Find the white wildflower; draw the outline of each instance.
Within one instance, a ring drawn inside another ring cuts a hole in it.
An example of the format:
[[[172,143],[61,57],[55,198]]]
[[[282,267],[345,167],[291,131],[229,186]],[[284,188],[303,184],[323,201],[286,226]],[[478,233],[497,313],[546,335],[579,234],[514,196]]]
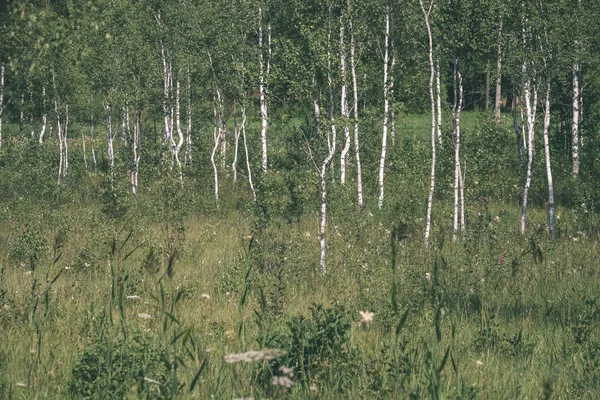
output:
[[[139,313],[138,316],[139,318],[144,319],[150,319],[151,317],[151,315],[144,313]]]
[[[364,328],[371,324],[373,321],[374,313],[367,311],[360,311],[359,314],[361,315],[360,326]]]
[[[144,377],[143,380],[149,383],[156,384],[160,385],[161,383],[159,381],[146,377]]]
[[[286,354],[286,352],[282,350],[278,349],[263,349],[265,350],[254,351],[250,351],[243,353],[235,353],[229,354],[224,356],[225,362],[232,364],[242,362],[252,362],[264,360],[271,360],[282,356]]]
[[[284,375],[288,375],[286,376],[292,377],[294,372],[294,369],[292,368],[288,368],[284,366],[280,366],[279,369],[279,371]]]
[[[24,388],[28,386],[25,383],[21,382],[17,382],[16,385],[18,387],[22,387]]]
[[[272,379],[272,385],[275,386],[280,386],[288,388],[292,387],[295,383],[289,378],[285,376],[274,376]]]
[[[130,295],[126,296],[127,299],[132,300],[140,300],[141,298],[140,296],[136,295]]]
[[[207,299],[210,299],[210,295],[206,293],[202,293],[201,296],[201,298],[209,300]]]

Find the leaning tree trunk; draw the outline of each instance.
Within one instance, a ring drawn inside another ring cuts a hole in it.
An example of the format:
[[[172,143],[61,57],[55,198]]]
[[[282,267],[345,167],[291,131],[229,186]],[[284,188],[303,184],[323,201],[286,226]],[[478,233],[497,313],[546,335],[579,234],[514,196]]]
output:
[[[346,170],[348,158],[348,154],[350,147],[350,134],[348,122],[349,120],[349,114],[347,92],[346,67],[346,52],[344,30],[343,17],[340,17],[340,67],[342,84],[341,91],[341,102],[340,104],[342,119],[344,126],[344,146],[342,149],[340,159],[340,181],[342,185],[345,184],[346,178]]]
[[[349,20],[350,35],[350,64],[352,77],[353,91],[353,106],[354,128],[354,138],[355,158],[357,173],[357,202],[360,209],[364,208],[362,181],[362,170],[360,158],[359,133],[358,101],[358,92],[356,71],[355,50],[355,46],[354,33],[352,19]]]
[[[554,238],[554,192],[549,143],[550,108],[551,83],[549,77],[546,82],[546,93],[544,113],[543,131],[544,143],[545,161],[548,186],[548,216],[549,236],[552,241]]]
[[[112,130],[111,113],[109,101],[105,100],[105,106],[106,128],[107,148],[107,152],[111,173],[111,177],[114,167],[114,156],[113,139]]]
[[[67,104],[65,107],[65,119],[63,137],[64,146],[63,144],[64,158],[63,172],[63,177],[66,177],[68,170],[69,165],[68,148],[68,139],[67,141],[68,136],[69,114],[69,108]]]
[[[92,158],[94,166],[94,174],[97,174],[97,162],[94,144],[94,120],[93,113],[92,113],[90,121],[90,141]]]
[[[423,0],[420,0],[420,4],[425,20],[428,35],[429,47],[429,61],[430,71],[429,86],[431,109],[431,141],[432,155],[430,181],[430,186],[427,204],[426,224],[424,246],[429,247],[429,242],[431,227],[431,220],[432,208],[435,185],[436,157],[436,111],[433,85],[434,87],[435,67],[433,59],[433,46],[432,33],[429,19],[435,0],[431,0],[427,11],[424,6]]]
[[[59,165],[57,183],[60,186],[63,175],[64,161],[64,155],[63,144],[62,131],[63,131],[62,127],[60,114],[58,104],[56,98],[54,102],[55,106],[55,111],[57,123],[57,131],[59,147]]]
[[[389,99],[388,92],[389,88],[388,81],[389,47],[390,17],[390,13],[389,0],[386,4],[386,25],[384,51],[384,67],[383,84],[384,106],[383,125],[382,144],[379,168],[379,196],[378,203],[379,209],[382,209],[384,197],[384,182],[385,162],[387,147],[387,135],[389,107]]]

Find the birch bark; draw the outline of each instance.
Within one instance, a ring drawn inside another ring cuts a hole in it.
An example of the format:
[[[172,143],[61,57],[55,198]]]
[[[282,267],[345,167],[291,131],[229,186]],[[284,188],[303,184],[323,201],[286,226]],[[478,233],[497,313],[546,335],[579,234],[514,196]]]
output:
[[[387,135],[389,107],[389,101],[388,92],[389,88],[388,81],[389,47],[390,15],[390,11],[389,0],[386,3],[386,20],[384,52],[384,70],[383,85],[384,107],[383,123],[382,146],[379,169],[379,196],[378,203],[379,209],[382,209],[384,198],[384,184],[385,162],[387,147]]]
[[[241,127],[243,140],[244,144],[246,164],[247,168],[249,184],[253,195],[253,200],[256,201],[256,193],[254,187],[252,178],[252,174],[247,143],[246,136],[246,108],[244,104],[241,111],[242,113],[242,118]]]
[[[360,209],[364,208],[362,181],[362,170],[360,158],[359,131],[358,100],[358,91],[356,70],[355,49],[355,42],[352,18],[349,22],[350,36],[350,61],[353,90],[353,108],[354,130],[354,140],[355,158],[357,173],[357,202]]]
[[[464,192],[461,190],[462,186],[462,180],[460,162],[460,117],[463,104],[463,88],[462,75],[460,72],[458,62],[458,58],[456,58],[454,64],[454,93],[453,116],[454,137],[455,153],[455,165],[454,188],[454,202],[453,225],[453,240],[457,239],[459,216],[459,203],[463,200],[464,203]],[[460,195],[459,197],[459,191],[461,191]]]
[[[522,209],[520,227],[521,234],[525,234],[526,222],[526,216],[529,190],[531,185],[534,150],[534,139],[535,133],[534,129],[535,121],[535,111],[537,107],[537,91],[531,87],[531,78],[527,77],[523,87],[527,122],[528,139],[527,140],[528,144],[527,149],[528,154],[527,173],[522,202]],[[524,62],[522,69],[524,77],[527,75],[527,67]]]
[[[429,18],[434,5],[434,0],[430,0],[428,9],[426,11],[423,0],[419,0],[420,2],[421,9],[423,13],[428,34],[429,50],[429,61],[430,71],[429,86],[431,109],[431,141],[432,155],[430,181],[430,186],[427,204],[426,224],[424,241],[425,247],[429,247],[429,242],[431,227],[431,220],[432,208],[435,185],[436,157],[436,111],[433,86],[435,77],[435,67],[433,59],[433,44],[431,27]]]
[[[332,133],[333,136],[332,141],[332,145],[327,156],[323,162],[319,171],[321,187],[321,216],[319,233],[320,251],[320,273],[325,276],[326,272],[326,229],[327,207],[327,191],[326,172],[327,166],[332,160],[335,154],[336,138],[335,129]]]
[[[42,106],[43,110],[41,132],[40,130],[39,141],[38,139],[40,145],[41,143],[42,145],[44,136],[46,129],[47,122],[46,105],[46,91],[45,86],[43,86],[42,91]]]
[[[502,53],[502,30],[503,22],[502,17],[500,20],[498,34],[497,57],[496,83],[495,102],[495,118],[496,124],[500,124],[501,110],[501,83]]]
[[[5,67],[3,63],[0,66],[0,148],[2,145],[2,125],[3,115],[5,107],[4,103],[4,99],[5,77]]]
[[[259,6],[259,12],[258,35],[260,57],[259,60],[259,90],[260,102],[261,124],[261,138],[262,160],[262,169],[263,173],[267,173],[267,166],[268,162],[267,157],[267,141],[268,119],[268,114],[266,94],[266,80],[264,63],[263,46],[262,12],[262,8]]]
[[[438,142],[441,148],[442,144],[443,146],[442,139],[442,127],[441,129],[442,121],[441,95],[440,71],[439,62],[439,55],[436,59],[435,69],[436,87],[436,94],[437,116],[437,121],[436,125]]]
[[[546,82],[546,92],[544,112],[543,132],[544,142],[545,161],[548,187],[548,223],[550,240],[554,240],[554,191],[549,144],[550,107],[551,83],[549,77]]]
[[[349,120],[349,113],[347,93],[346,64],[346,54],[345,37],[343,17],[341,15],[340,20],[340,68],[342,84],[341,91],[341,99],[340,106],[344,128],[344,146],[342,149],[340,159],[340,181],[342,185],[345,184],[346,178],[346,166],[348,159],[348,154],[351,142],[348,122]]]
[[[573,178],[577,178],[579,173],[580,165],[579,147],[580,147],[579,129],[580,107],[580,62],[575,62],[573,66],[573,99],[572,138],[572,174]]]

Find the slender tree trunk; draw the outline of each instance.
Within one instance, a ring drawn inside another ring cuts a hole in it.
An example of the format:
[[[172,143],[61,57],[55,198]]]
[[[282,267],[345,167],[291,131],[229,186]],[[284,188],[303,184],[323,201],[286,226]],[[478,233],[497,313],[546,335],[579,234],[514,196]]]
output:
[[[382,145],[379,169],[379,196],[378,203],[379,209],[382,209],[384,197],[384,182],[385,162],[387,147],[387,132],[388,126],[389,104],[388,92],[389,88],[388,81],[389,47],[390,15],[389,0],[386,3],[386,25],[384,51],[384,70],[383,85],[384,107],[383,124]]]
[[[573,178],[577,178],[579,173],[580,161],[579,149],[580,145],[579,129],[580,109],[580,64],[578,61],[573,64],[573,107],[572,130],[572,174]]]
[[[81,129],[82,147],[83,151],[83,155],[84,165],[87,173],[87,171],[88,167],[86,149],[85,140],[84,130],[82,129]]]
[[[438,142],[441,148],[443,144],[442,139],[442,119],[441,96],[440,72],[439,61],[439,55],[436,59],[435,71],[436,83],[436,94],[437,116],[437,121],[436,125]]]
[[[215,198],[218,203],[219,199],[219,186],[218,171],[217,166],[215,160],[215,156],[220,143],[221,133],[219,126],[220,125],[217,114],[217,104],[215,98],[215,102],[213,107],[214,117],[214,130],[213,134],[214,144],[213,149],[211,155],[211,163],[213,167],[214,177],[214,188]],[[217,94],[220,96],[218,89],[217,90]]]
[[[40,130],[39,140],[39,144],[42,144],[43,142],[44,135],[46,130],[47,121],[46,106],[46,91],[45,86],[43,86],[42,91],[42,106],[43,110],[41,132]]]
[[[429,57],[430,73],[429,86],[431,109],[431,127],[432,131],[431,136],[431,141],[432,155],[430,181],[430,186],[427,204],[426,224],[424,246],[429,247],[429,242],[431,227],[431,220],[432,208],[435,185],[436,157],[436,111],[433,86],[434,85],[435,71],[435,67],[433,59],[433,46],[432,33],[429,18],[434,4],[434,0],[430,0],[429,8],[426,10],[422,0],[420,0],[420,5],[424,16],[428,34],[429,48]]]
[[[320,271],[322,275],[326,275],[326,227],[327,205],[327,191],[326,172],[327,166],[332,160],[335,154],[336,138],[335,129],[332,134],[332,146],[329,150],[329,154],[325,159],[322,164],[319,172],[321,184],[321,216],[319,233],[320,251]]]
[[[320,95],[318,94],[313,96],[314,116],[315,130],[317,134],[317,136],[320,135],[320,112],[319,99]]]
[[[485,109],[486,113],[489,109],[490,103],[490,75],[489,66],[490,65],[486,66],[486,80],[485,99]]]
[[[163,137],[161,148],[161,157],[166,142],[174,149],[173,142],[172,129],[173,125],[172,120],[172,107],[170,103],[171,93],[171,78],[169,61],[167,60],[168,56],[166,47],[164,43],[161,43],[161,54],[163,71],[163,98],[162,105],[165,130]]]
[[[394,77],[394,69],[396,61],[396,54],[394,48],[394,44],[392,41],[392,58],[391,65],[389,73],[389,98],[391,103],[390,112],[390,125],[391,123],[390,132],[392,140],[392,146],[396,145],[395,144],[395,121],[394,98],[394,86],[395,82]]]
[[[23,140],[24,122],[24,103],[25,91],[23,90],[21,94],[20,110],[19,127],[19,139],[22,143]]]
[[[344,146],[342,149],[340,159],[340,181],[342,185],[345,184],[346,178],[346,167],[348,159],[348,154],[350,147],[351,140],[350,139],[350,132],[348,123],[349,121],[349,113],[347,93],[346,64],[346,49],[343,17],[341,15],[340,20],[340,66],[342,83],[341,92],[341,102],[340,104],[342,119],[344,126]]]
[[[459,204],[462,198],[464,202],[464,192],[461,190],[462,186],[461,181],[462,181],[460,161],[460,141],[461,137],[460,126],[460,117],[463,104],[463,88],[462,75],[460,72],[458,64],[458,58],[456,58],[454,62],[454,93],[453,116],[455,155],[454,195],[453,231],[453,240],[457,239],[459,216]],[[461,191],[461,196],[459,198],[459,191]]]
[[[501,83],[502,51],[502,26],[503,22],[501,18],[500,21],[498,33],[497,58],[496,84],[495,101],[495,116],[496,124],[500,124],[501,108]]]
[[[138,146],[140,141],[141,123],[141,111],[138,109],[136,112],[136,122],[133,133],[132,147],[133,155],[133,161],[131,174],[130,179],[131,186],[133,195],[136,196],[138,188],[138,179],[139,163],[141,155],[138,152]]]
[[[55,110],[57,123],[57,131],[59,147],[59,166],[58,173],[57,184],[60,185],[63,174],[64,162],[64,156],[63,145],[62,130],[61,119],[58,105],[56,98],[54,102],[55,106]]]
[[[114,167],[114,156],[113,141],[112,130],[111,113],[109,101],[105,100],[105,107],[106,127],[107,149],[107,153],[110,165],[111,175]]]
[[[264,69],[263,42],[262,17],[262,8],[259,7],[259,13],[258,36],[260,57],[259,60],[259,70],[260,68],[259,81],[260,109],[261,113],[261,137],[262,159],[262,169],[263,173],[267,173],[267,141],[268,119],[268,114],[266,94],[266,78]]]
[[[94,166],[94,174],[97,174],[97,163],[95,150],[94,145],[94,121],[93,112],[91,117],[90,124],[90,141],[92,158]]]
[[[335,116],[334,118],[335,105],[333,83],[332,73],[331,58],[331,6],[329,12],[328,38],[327,55],[328,71],[327,69],[328,74],[327,74],[329,94],[329,112],[330,130],[327,135],[328,149],[330,154],[335,147],[336,133]],[[331,165],[333,171],[334,164]]]
[[[180,83],[178,79],[176,82],[176,103],[175,101],[176,128],[178,136],[178,140],[177,144],[173,139],[172,142],[173,154],[179,169],[179,175],[181,183],[183,184],[183,171],[182,164],[179,158],[179,154],[184,141],[183,132],[181,128],[180,107]]]
[[[523,75],[526,79],[523,90],[526,110],[528,138],[528,148],[527,146],[528,155],[527,172],[526,181],[523,194],[520,230],[521,234],[525,234],[526,222],[526,216],[528,197],[531,184],[534,152],[535,124],[535,114],[537,107],[537,91],[531,87],[531,78],[527,77],[527,68],[525,62],[522,67]]]
[[[551,83],[549,77],[546,82],[546,93],[544,113],[543,133],[544,139],[544,146],[546,170],[548,186],[548,223],[550,240],[554,240],[554,192],[549,143],[550,110],[550,105]]]
[[[355,157],[357,173],[357,201],[359,209],[364,208],[362,181],[362,170],[360,158],[359,133],[358,99],[358,92],[356,71],[355,48],[355,42],[352,18],[349,22],[350,34],[350,61],[353,89],[353,106],[354,128],[354,141]]]
[[[4,103],[4,99],[5,77],[5,65],[2,63],[0,66],[0,149],[2,145],[2,125],[3,115],[5,107]]]
[[[460,187],[460,216],[461,232],[465,232],[465,212],[464,207],[465,209],[464,192],[464,185],[466,177],[466,162],[464,163],[464,167],[465,168],[461,169],[459,164],[459,175],[460,183],[459,181]]]
[[[187,98],[187,124],[186,137],[185,160],[184,158],[185,165],[192,165],[192,117],[191,94],[191,83],[189,69],[187,71],[187,84],[186,88]]]
[[[239,138],[241,133],[241,129],[237,124],[237,120],[235,114],[235,107],[234,110],[234,159],[232,163],[233,179],[234,186],[237,182],[237,168],[238,158]]]
[[[241,127],[244,146],[246,163],[248,175],[248,179],[249,183],[253,196],[253,200],[256,201],[256,194],[253,183],[251,167],[249,158],[249,154],[246,137],[246,108],[244,104],[241,111],[242,113],[242,118]]]
[[[63,136],[64,146],[63,144],[64,158],[63,173],[63,177],[66,177],[68,170],[69,165],[68,150],[68,136],[69,114],[69,109],[68,105],[65,105],[65,119]]]

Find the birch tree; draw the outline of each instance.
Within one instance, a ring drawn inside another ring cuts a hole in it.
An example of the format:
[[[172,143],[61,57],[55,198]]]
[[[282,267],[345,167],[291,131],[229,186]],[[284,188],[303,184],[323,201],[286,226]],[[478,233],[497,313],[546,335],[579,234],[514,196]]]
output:
[[[385,28],[384,50],[383,81],[383,96],[384,100],[383,119],[383,124],[382,143],[379,170],[379,196],[378,203],[379,209],[382,209],[384,198],[384,185],[385,163],[387,147],[387,136],[389,107],[389,91],[388,76],[389,54],[390,19],[390,9],[389,0],[387,0],[386,3]]]
[[[430,22],[430,17],[434,6],[435,0],[430,0],[427,9],[425,6],[423,0],[419,0],[421,9],[423,14],[428,35],[429,53],[428,52],[430,71],[429,86],[431,109],[431,143],[432,155],[429,193],[427,203],[426,223],[425,234],[425,247],[429,247],[429,242],[431,227],[431,219],[433,200],[435,185],[436,159],[436,108],[434,94],[435,65],[433,59],[433,43],[432,32]]]
[[[357,172],[357,203],[360,210],[364,207],[362,181],[362,167],[360,159],[359,123],[358,108],[358,92],[356,66],[357,62],[355,55],[356,51],[355,36],[352,13],[350,11],[350,0],[348,0],[347,5],[348,5],[349,13],[350,55],[350,66],[352,78],[353,92],[353,124],[354,142],[355,160]]]
[[[346,166],[348,159],[348,154],[350,147],[350,134],[348,122],[349,122],[349,113],[347,91],[346,66],[346,55],[345,34],[343,12],[340,18],[340,62],[341,84],[341,97],[340,108],[344,130],[344,145],[341,152],[340,161],[340,181],[342,185],[345,184],[346,178]]]
[[[457,237],[459,218],[459,213],[461,216],[461,230],[464,230],[464,197],[463,182],[460,161],[460,142],[461,138],[460,121],[461,111],[464,103],[463,94],[463,82],[462,75],[459,68],[459,60],[456,56],[454,63],[453,73],[454,85],[454,98],[452,112],[453,120],[455,155],[454,182],[454,199],[453,222],[453,238],[455,241]]]
[[[267,29],[268,35],[267,45],[268,49],[268,57],[265,65],[263,43],[263,13],[262,6],[259,6],[258,25],[258,31],[259,61],[259,89],[260,103],[261,125],[261,139],[262,161],[262,169],[263,173],[267,173],[267,166],[268,162],[267,153],[267,141],[268,119],[267,92],[267,84],[270,71],[271,41],[271,29],[269,24]]]

